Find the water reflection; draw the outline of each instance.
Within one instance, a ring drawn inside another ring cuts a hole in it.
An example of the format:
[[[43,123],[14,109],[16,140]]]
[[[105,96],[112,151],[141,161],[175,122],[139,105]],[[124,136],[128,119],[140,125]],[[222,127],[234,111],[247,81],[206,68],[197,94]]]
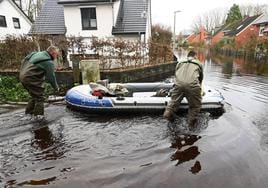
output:
[[[63,136],[61,132],[59,134],[55,135],[51,132],[48,126],[46,126],[44,127],[33,131],[34,136],[32,140],[31,141],[31,146],[38,151],[34,153],[36,157],[36,160],[53,160],[58,159],[62,157],[66,151],[62,138]]]
[[[188,134],[179,134],[174,137],[173,136],[173,140],[171,144],[170,148],[175,148],[179,150],[186,146],[190,146],[194,144],[194,143],[200,139],[201,139],[201,136]]]
[[[40,129],[33,131],[34,135],[34,137],[32,141],[32,143],[31,145],[35,148],[41,150],[41,151],[48,148],[48,147],[52,146],[54,141],[52,132],[51,132],[47,126],[45,127],[44,127]]]
[[[174,148],[176,149],[175,153],[171,156],[171,161],[173,161],[177,160],[177,163],[174,165],[177,166],[181,164],[195,159],[200,153],[200,152],[197,146],[192,145],[201,138],[201,136],[188,134],[180,134],[173,137],[173,139],[170,148]],[[198,173],[201,169],[201,165],[199,161],[196,161],[189,171],[190,171],[194,174]]]
[[[196,159],[200,153],[198,146],[194,144],[202,138],[199,134],[201,131],[207,128],[209,120],[214,118],[212,117],[211,117],[209,113],[200,113],[198,119],[196,128],[193,130],[189,130],[187,121],[187,117],[178,117],[174,123],[169,123],[168,125],[170,136],[171,144],[170,148],[173,148],[177,150],[172,154],[171,158],[170,156],[171,161],[176,161],[178,162],[174,165],[177,166],[183,164],[183,163],[192,161]],[[196,160],[189,170],[192,174],[196,174],[200,172],[202,168],[201,165],[200,161]]]
[[[194,165],[194,166],[191,167],[190,172],[192,172],[193,174],[197,174],[200,170],[201,172],[201,165],[199,161],[196,161]]]
[[[231,61],[225,61],[222,65],[222,72],[225,77],[229,79],[232,77],[233,71],[233,62]]]
[[[16,184],[21,187],[22,186],[28,186],[26,185],[32,186],[36,186],[40,185],[40,186],[49,184],[51,182],[55,181],[56,179],[55,175],[54,177],[47,178],[45,179],[37,180],[33,180],[25,181],[21,183]]]
[[[19,115],[23,113],[22,110],[0,115],[0,152],[0,186],[7,187],[71,187],[78,182],[85,187],[143,187],[161,187],[166,184],[170,187],[176,187],[180,182],[180,187],[217,187],[227,183],[226,187],[246,187],[251,184],[257,187],[267,187],[267,161],[268,141],[267,114],[268,84],[266,77],[252,76],[236,77],[241,74],[264,70],[261,64],[254,64],[260,70],[251,70],[249,65],[224,58],[218,62],[211,61],[212,56],[204,61],[206,84],[221,91],[228,103],[225,107],[230,106],[224,114],[217,119],[208,115],[203,115],[196,130],[192,131],[188,130],[186,115],[181,115],[175,128],[167,131],[166,122],[162,117],[137,117],[93,116],[70,111],[64,107],[50,106],[46,110],[53,120],[49,126],[35,131],[31,131],[32,125],[20,120]]]
[[[207,61],[209,61],[211,59],[213,62],[218,64],[222,66],[222,71],[223,75],[227,78],[231,78],[233,75],[234,74],[240,76],[244,74],[264,75],[268,75],[268,63],[266,62],[260,62],[253,59],[248,59],[229,57],[217,54],[212,54],[211,56],[207,56],[206,62]]]

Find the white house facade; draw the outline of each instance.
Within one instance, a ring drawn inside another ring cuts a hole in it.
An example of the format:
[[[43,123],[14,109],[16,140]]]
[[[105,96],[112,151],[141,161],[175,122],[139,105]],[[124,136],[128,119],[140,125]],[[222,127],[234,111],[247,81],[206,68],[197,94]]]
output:
[[[11,0],[0,0],[0,39],[4,39],[7,35],[13,35],[17,36],[21,35],[25,35],[28,33],[30,29],[32,24],[30,20],[20,7]]]
[[[89,5],[68,5],[64,6],[64,15],[66,30],[66,36],[80,36],[84,38],[92,37],[93,36],[101,38],[106,38],[112,36],[112,29],[115,24],[115,19],[117,16],[119,5],[119,1],[112,3]],[[88,16],[93,16],[90,18],[86,16]],[[90,13],[92,15],[86,15]]]
[[[83,37],[85,41],[91,37],[106,38],[120,37],[126,40],[140,40],[144,41],[148,40],[151,35],[151,7],[151,0],[86,0],[82,1],[66,0],[58,0],[58,4],[63,5],[64,12],[64,16],[66,31],[66,36],[78,36]]]

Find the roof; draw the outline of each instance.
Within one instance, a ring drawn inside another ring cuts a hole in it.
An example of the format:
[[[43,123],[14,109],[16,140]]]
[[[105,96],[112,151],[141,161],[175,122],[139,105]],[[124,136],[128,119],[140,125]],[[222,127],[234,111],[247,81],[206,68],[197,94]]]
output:
[[[120,34],[130,34],[145,33],[146,31],[147,15],[148,6],[147,1],[141,0],[121,0],[121,2],[117,19],[115,26],[116,27],[113,27],[112,33],[113,35]]]
[[[222,26],[215,27],[214,32],[212,35],[213,36],[215,36],[219,33],[224,31],[226,27],[227,29],[228,25],[220,25]]]
[[[64,35],[66,31],[64,17],[64,12],[63,5],[60,5],[56,2],[59,0],[43,0],[43,3],[42,8],[39,15],[36,19],[29,33],[30,34],[39,34],[58,35]]]
[[[106,3],[111,3],[111,1],[113,2],[116,0],[58,0],[58,4],[91,4]]]
[[[245,29],[257,19],[260,15],[254,15],[256,16],[252,16],[244,18],[242,21],[238,21],[231,24],[227,26],[224,30],[224,32],[223,30],[225,36],[234,36],[238,34]]]
[[[267,24],[268,22],[268,13],[265,14],[259,19],[255,22],[256,25],[263,24]]]

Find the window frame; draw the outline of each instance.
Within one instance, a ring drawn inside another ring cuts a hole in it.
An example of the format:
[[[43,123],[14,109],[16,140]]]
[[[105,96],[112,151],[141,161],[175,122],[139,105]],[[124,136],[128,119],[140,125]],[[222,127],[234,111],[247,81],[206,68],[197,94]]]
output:
[[[81,18],[82,30],[97,30],[97,19],[96,7],[82,7],[80,8]],[[95,20],[95,24],[96,26],[91,26],[92,22],[91,24],[90,20]],[[85,26],[85,24],[83,24],[87,21],[89,22],[88,25],[90,26]],[[94,14],[93,17],[92,19],[91,17],[92,15],[90,14]],[[94,10],[94,12],[89,11],[91,10]],[[88,10],[87,11],[87,12],[84,11]],[[86,14],[88,15],[85,15]]]
[[[16,29],[20,29],[21,28],[20,23],[20,22],[19,18],[12,17],[13,23],[14,28]],[[18,24],[18,27],[15,26],[16,20]]]
[[[259,30],[259,36],[263,36],[264,35],[265,25],[260,25]]]
[[[0,18],[3,18],[3,25],[0,24],[0,27],[7,27],[6,17],[4,15],[0,15]],[[0,23],[1,23],[1,22],[0,21]]]

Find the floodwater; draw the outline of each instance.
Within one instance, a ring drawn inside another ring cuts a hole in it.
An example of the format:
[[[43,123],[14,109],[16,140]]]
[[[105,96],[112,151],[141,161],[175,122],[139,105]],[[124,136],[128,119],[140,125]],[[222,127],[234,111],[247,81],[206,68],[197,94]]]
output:
[[[260,65],[253,61],[251,67],[246,63],[228,58],[211,58],[207,55],[203,60],[205,73],[205,84],[218,89],[224,95],[226,102],[225,108],[226,112],[219,117],[211,117],[208,113],[200,114],[200,120],[197,130],[189,131],[186,124],[186,115],[182,115],[176,123],[176,126],[170,124],[159,115],[153,115],[112,117],[94,116],[72,111],[66,108],[64,104],[50,104],[45,109],[48,122],[47,126],[37,128],[36,124],[30,121],[23,115],[24,111],[22,107],[0,114],[0,187],[37,187],[92,188],[151,187],[205,188],[209,187],[226,188],[268,188],[268,83],[267,68],[267,63]]]

